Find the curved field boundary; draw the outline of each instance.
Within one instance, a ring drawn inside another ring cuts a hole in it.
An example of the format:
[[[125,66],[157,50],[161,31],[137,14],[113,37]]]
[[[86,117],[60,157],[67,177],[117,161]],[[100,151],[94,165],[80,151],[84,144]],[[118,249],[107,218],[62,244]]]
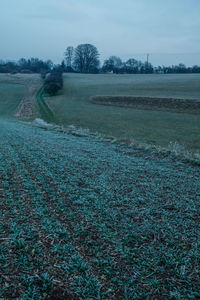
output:
[[[41,116],[45,121],[52,122],[54,121],[54,115],[52,111],[46,103],[43,97],[43,86],[42,86],[37,93],[35,97],[36,103],[37,106],[41,115]]]
[[[163,98],[146,97],[128,96],[108,96],[104,95],[106,96],[94,96],[90,98],[92,102],[97,104],[108,105],[128,107],[139,109],[156,110],[161,110],[175,112],[180,112],[196,114],[200,114],[200,101],[196,100],[185,99]]]

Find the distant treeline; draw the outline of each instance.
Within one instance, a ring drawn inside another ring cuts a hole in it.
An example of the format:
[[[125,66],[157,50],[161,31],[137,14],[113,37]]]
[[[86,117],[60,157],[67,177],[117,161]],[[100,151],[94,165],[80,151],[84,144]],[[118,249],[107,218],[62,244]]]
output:
[[[155,73],[159,74],[180,73],[200,73],[200,66],[187,67],[183,64],[176,65],[165,67],[167,66],[163,66],[153,67],[152,63],[138,61],[132,58],[128,59],[126,62],[122,62],[120,58],[112,56],[107,60],[105,61],[103,66],[101,70],[103,71],[101,72],[110,72],[118,74],[148,74]],[[117,60],[120,63],[116,64]]]
[[[0,63],[0,73],[37,73],[46,72],[50,71],[53,67],[53,63],[51,60],[43,61],[38,58],[34,58],[26,59],[22,58],[17,62],[7,61],[5,62],[1,60]]]
[[[130,57],[127,61],[122,61],[120,57],[115,56],[111,56],[105,60],[102,66],[100,66],[99,54],[98,50],[94,45],[88,44],[80,44],[75,48],[71,46],[67,47],[64,56],[64,60],[58,65],[54,65],[51,60],[43,61],[37,58],[33,58],[27,59],[21,58],[18,62],[4,61],[0,61],[0,73],[41,73],[44,78],[45,74],[50,72],[55,69],[61,72],[93,73],[105,73],[128,74],[145,74],[156,73],[160,74],[177,73],[200,73],[200,66],[196,65],[192,67],[187,67],[181,63],[177,65],[167,66],[162,66],[154,67],[151,63],[147,61],[143,62]]]
[[[128,74],[142,74],[157,73],[161,74],[172,73],[200,73],[200,66],[187,67],[183,64],[175,65],[167,67],[168,66],[162,66],[154,67],[150,62],[146,61],[145,62],[139,61],[133,58],[129,58],[125,63],[120,57],[115,56],[111,56],[105,60],[102,67],[100,67],[99,53],[96,47],[90,44],[81,44],[75,48],[72,46],[67,47],[65,53],[65,61],[63,61],[65,68],[65,72],[93,73],[105,73]]]

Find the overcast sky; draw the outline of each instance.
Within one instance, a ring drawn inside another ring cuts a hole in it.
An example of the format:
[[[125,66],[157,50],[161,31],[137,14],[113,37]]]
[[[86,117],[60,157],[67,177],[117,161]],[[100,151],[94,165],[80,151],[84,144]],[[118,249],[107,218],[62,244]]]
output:
[[[161,64],[169,65],[182,62],[188,65],[200,64],[200,0],[0,0],[0,34],[1,38],[0,51],[0,59],[18,60],[20,58],[38,57],[44,59],[52,59],[55,63],[59,63],[63,58],[63,54],[67,46],[76,46],[82,43],[90,43],[95,45],[99,49],[101,62],[110,55],[120,56],[124,60],[132,57],[138,59],[145,60],[148,52],[150,55],[150,61],[155,65]]]

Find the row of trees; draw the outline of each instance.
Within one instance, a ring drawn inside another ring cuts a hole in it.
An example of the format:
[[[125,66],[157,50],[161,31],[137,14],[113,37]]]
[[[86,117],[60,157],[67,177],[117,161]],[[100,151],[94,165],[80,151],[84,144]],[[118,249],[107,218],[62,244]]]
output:
[[[138,61],[133,58],[128,59],[126,62],[122,62],[121,58],[115,56],[111,56],[109,59],[105,60],[103,65],[102,67],[102,71],[105,72],[112,72],[118,74],[118,73],[125,74],[123,73],[131,74],[135,74],[142,73],[140,74],[147,73],[153,73],[154,71],[153,65],[148,62],[142,63],[144,62]]]
[[[51,60],[43,61],[37,58],[33,58],[27,59],[22,58],[17,62],[8,62],[0,61],[0,73],[41,73],[44,78],[45,74],[56,68],[63,72],[95,73],[106,73],[110,72],[118,74],[119,73],[135,74],[156,73],[200,73],[200,66],[187,67],[183,64],[168,67],[166,66],[153,67],[152,63],[146,62],[142,62],[133,58],[130,58],[126,61],[122,61],[120,57],[115,56],[111,56],[103,62],[102,68],[100,66],[99,53],[97,48],[91,44],[80,44],[75,48],[71,46],[67,47],[65,53],[64,59],[61,64],[55,66]]]
[[[101,72],[106,73],[110,72],[118,74],[118,73],[137,74],[162,73],[200,73],[200,66],[187,67],[183,64],[172,66],[167,67],[165,66],[153,67],[152,63],[146,62],[142,62],[133,58],[129,58],[127,61],[123,62],[120,57],[115,56],[111,56],[105,60],[102,67],[100,69],[99,53],[96,47],[90,44],[81,44],[75,48],[71,46],[67,47],[65,54],[65,71],[68,72],[93,73],[97,73]]]
[[[159,73],[166,73],[164,74],[169,73],[200,73],[200,66],[196,65],[195,65],[192,67],[187,67],[183,64],[180,63],[179,65],[174,65],[166,67],[167,66],[162,66],[162,67],[160,66],[156,68],[154,68],[154,72]]]
[[[53,67],[53,63],[51,60],[43,61],[38,58],[31,58],[26,60],[25,58],[21,58],[18,62],[13,62],[7,61],[9,62],[0,61],[0,73],[39,73],[46,72],[50,71]]]
[[[123,73],[132,74],[140,74],[157,73],[161,74],[174,73],[200,73],[200,66],[187,67],[183,64],[168,66],[163,66],[153,67],[152,63],[138,61],[132,58],[127,60],[126,62],[122,62],[120,58],[118,57],[112,56],[107,60],[105,60],[102,69],[103,72]]]
[[[75,48],[71,46],[67,47],[65,54],[66,71],[70,72],[91,73],[107,72],[120,73],[153,73],[153,66],[147,62],[143,63],[132,58],[124,62],[118,57],[112,56],[108,59],[104,61],[102,68],[100,68],[99,53],[96,47],[90,44],[81,44]]]

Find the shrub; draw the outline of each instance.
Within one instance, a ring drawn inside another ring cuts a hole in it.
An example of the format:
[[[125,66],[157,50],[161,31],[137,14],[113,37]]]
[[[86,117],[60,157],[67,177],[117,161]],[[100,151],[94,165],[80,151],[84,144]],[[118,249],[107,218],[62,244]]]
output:
[[[51,95],[55,95],[59,90],[63,88],[63,81],[62,72],[59,70],[53,70],[46,78],[44,84],[44,91],[49,94]]]

